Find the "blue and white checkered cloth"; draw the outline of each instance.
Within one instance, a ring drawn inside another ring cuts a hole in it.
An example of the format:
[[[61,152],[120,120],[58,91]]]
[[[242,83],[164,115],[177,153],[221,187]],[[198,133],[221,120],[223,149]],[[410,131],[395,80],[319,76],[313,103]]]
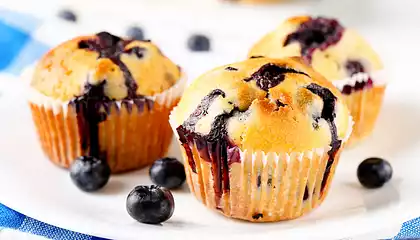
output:
[[[41,22],[33,17],[23,14],[19,14],[9,11],[0,9],[0,72],[3,72],[18,75],[25,66],[32,63],[48,50],[48,46],[36,40],[32,37],[32,33],[40,26]]]
[[[43,54],[47,51],[49,47],[41,42],[36,40],[32,35],[40,25],[41,21],[31,16],[0,9],[0,74],[4,73],[8,74],[17,75],[21,72],[24,67],[32,63]],[[103,238],[94,237],[79,233],[74,232],[53,226],[36,220],[13,210],[5,206],[0,203],[0,229],[5,228],[42,236],[46,238],[60,240],[74,239],[75,240],[98,240]],[[399,234],[393,239],[420,239],[420,218],[418,218],[404,223]]]

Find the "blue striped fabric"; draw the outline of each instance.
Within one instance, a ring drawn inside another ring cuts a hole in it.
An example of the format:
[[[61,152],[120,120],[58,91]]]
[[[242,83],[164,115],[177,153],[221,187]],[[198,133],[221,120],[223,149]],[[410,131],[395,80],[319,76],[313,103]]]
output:
[[[59,240],[105,240],[104,238],[100,238],[74,232],[60,228],[41,222],[17,212],[1,204],[0,205],[0,227],[5,228],[13,229],[19,231],[33,234],[45,237],[45,238]]]
[[[32,35],[40,25],[41,21],[28,15],[8,11],[0,9],[0,73],[5,73],[18,75],[24,67],[33,62],[48,50],[48,46],[34,39]],[[17,212],[1,204],[0,205],[0,228],[7,228],[38,235],[51,239],[60,240],[68,239],[77,240],[93,240],[104,239],[74,232],[60,228],[41,222]],[[394,239],[420,239],[420,218],[418,218],[404,223],[400,232]]]

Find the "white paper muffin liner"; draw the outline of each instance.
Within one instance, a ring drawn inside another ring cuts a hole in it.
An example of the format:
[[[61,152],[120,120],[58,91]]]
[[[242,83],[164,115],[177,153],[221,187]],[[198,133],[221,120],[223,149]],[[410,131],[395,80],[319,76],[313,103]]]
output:
[[[320,205],[327,195],[342,150],[352,131],[352,124],[350,124],[346,135],[342,140],[342,145],[336,155],[330,170],[325,187],[321,193],[321,186],[329,157],[328,152],[332,147],[317,148],[302,152],[271,152],[240,150],[240,163],[232,163],[229,167],[229,180],[230,188],[221,195],[217,194],[214,187],[218,180],[214,176],[211,163],[201,158],[197,147],[193,141],[189,143],[196,169],[192,169],[189,164],[186,152],[181,145],[181,150],[183,154],[188,184],[192,193],[205,205],[211,209],[217,210],[226,216],[250,221],[269,222],[296,218],[310,211]],[[170,118],[171,125],[178,140],[179,138],[176,129],[179,125],[173,120],[174,108]],[[350,117],[349,122],[352,123],[352,118]]]

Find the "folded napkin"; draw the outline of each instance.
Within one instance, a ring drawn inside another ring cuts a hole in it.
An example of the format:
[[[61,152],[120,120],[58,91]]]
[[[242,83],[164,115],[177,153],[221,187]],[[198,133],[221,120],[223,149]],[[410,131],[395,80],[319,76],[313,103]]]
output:
[[[0,10],[0,79],[2,74],[13,75],[18,76],[24,67],[32,63],[48,50],[49,46],[36,39],[36,32],[42,22],[32,16],[2,9]],[[0,203],[0,238],[2,237],[1,228],[6,228],[37,235],[56,240],[72,239],[77,240],[91,240],[104,239],[74,232],[60,228],[41,222],[17,212],[5,206]],[[394,239],[420,239],[420,218],[418,218],[404,223],[400,232]]]

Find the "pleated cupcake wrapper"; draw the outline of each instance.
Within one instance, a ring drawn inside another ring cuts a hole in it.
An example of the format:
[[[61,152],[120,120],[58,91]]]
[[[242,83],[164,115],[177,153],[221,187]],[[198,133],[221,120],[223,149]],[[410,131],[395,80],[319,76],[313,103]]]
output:
[[[107,159],[113,173],[137,169],[150,164],[157,159],[165,155],[170,144],[173,134],[168,121],[170,111],[179,101],[187,80],[184,76],[176,85],[160,94],[146,98],[153,101],[153,105],[147,100],[133,102],[129,101],[115,101],[109,106],[107,119],[99,124],[99,144],[103,157]],[[75,108],[71,103],[54,100],[33,89],[29,89],[29,101],[33,117],[43,151],[54,163],[67,168],[78,157],[89,154],[88,149],[82,149],[82,137],[79,132],[79,125]]]
[[[347,143],[347,146],[351,146],[370,135],[373,130],[381,108],[386,87],[388,80],[388,75],[386,70],[379,70],[368,74],[364,73],[359,73],[352,76],[352,77],[341,80],[333,81],[333,83],[341,92],[347,84],[348,86],[355,87],[357,83],[367,82],[370,76],[373,82],[373,87],[354,91],[350,95],[343,94],[343,98],[349,109],[355,123],[353,129],[352,135]]]
[[[196,198],[211,209],[216,210],[229,217],[251,221],[267,222],[293,219],[311,211],[322,203],[328,192],[343,147],[337,152],[329,174],[325,187],[321,193],[321,186],[329,157],[328,152],[332,147],[318,148],[302,152],[273,152],[253,151],[236,149],[240,156],[240,163],[229,163],[229,190],[222,187],[222,191],[216,187],[221,182],[215,176],[211,162],[201,157],[199,147],[193,142],[188,142],[196,169],[191,168],[185,149],[181,146],[184,159],[188,185]],[[175,134],[179,138],[176,130],[178,126],[172,117],[170,121]],[[352,132],[352,125],[350,125],[342,145],[346,142]],[[212,156],[210,151],[207,156]],[[206,143],[210,145],[215,143]]]

